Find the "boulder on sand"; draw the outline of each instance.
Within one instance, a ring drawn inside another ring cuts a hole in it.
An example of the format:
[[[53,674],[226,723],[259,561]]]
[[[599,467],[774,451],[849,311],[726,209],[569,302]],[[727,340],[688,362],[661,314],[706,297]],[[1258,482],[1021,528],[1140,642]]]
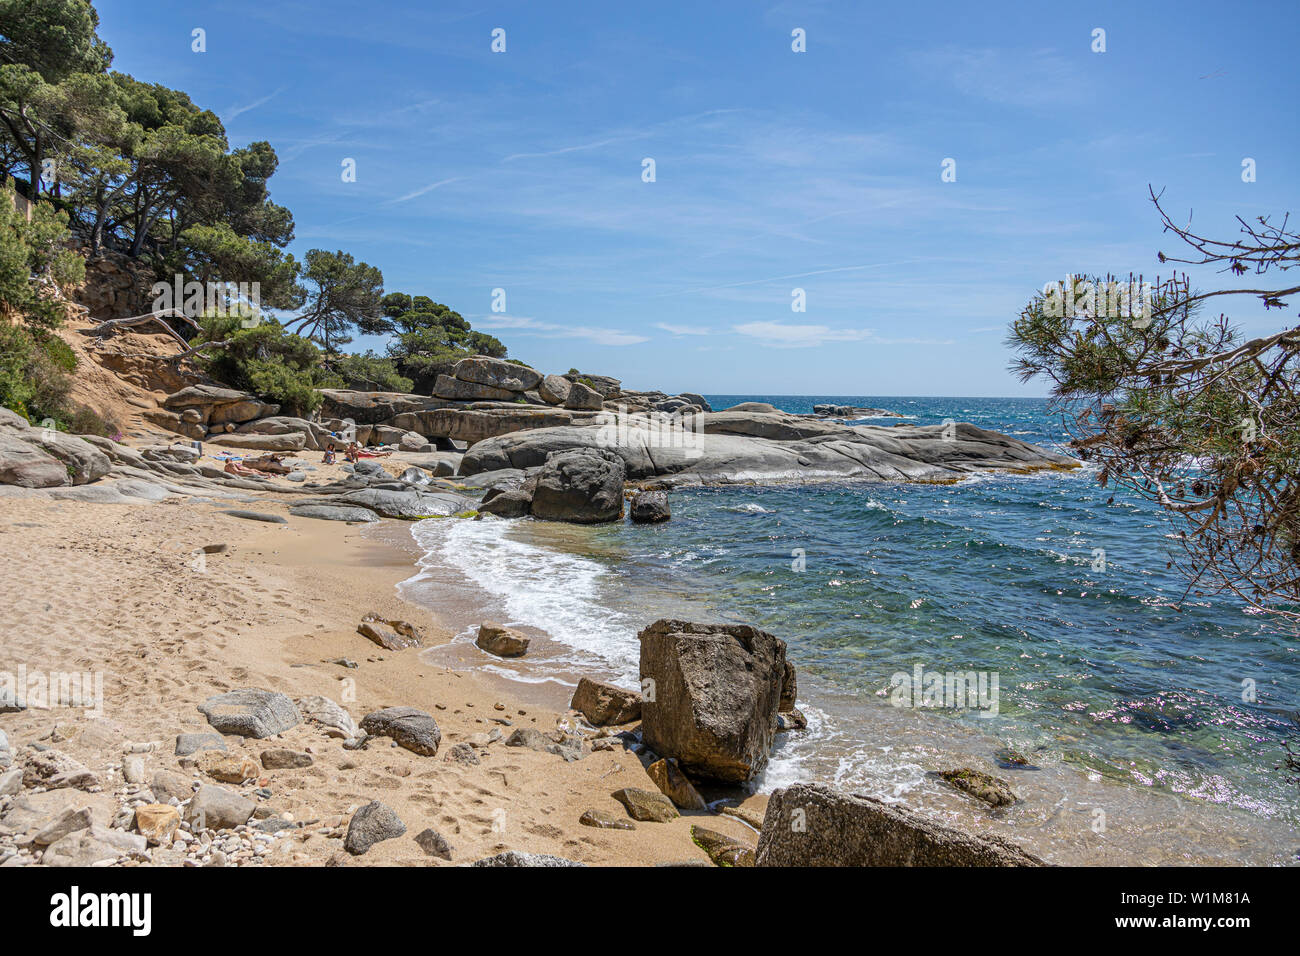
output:
[[[27,488],[44,488],[64,486],[71,484],[67,469],[64,464],[38,447],[22,439],[11,429],[0,429],[0,483]]]
[[[800,784],[775,791],[769,799],[757,851],[757,866],[815,866],[1042,866],[1044,862],[1010,841],[994,836],[969,834],[926,819],[909,810],[862,795],[845,794],[820,785]]]
[[[608,449],[593,448],[558,452],[550,455],[534,477],[535,484],[530,509],[534,518],[577,523],[595,523],[618,520],[623,514],[623,495],[625,468],[622,458]]]
[[[349,823],[344,843],[345,850],[354,855],[365,854],[371,847],[380,842],[401,836],[406,833],[406,827],[393,809],[378,801],[373,801],[358,809]]]
[[[571,709],[581,712],[593,726],[619,725],[638,720],[641,715],[642,702],[640,692],[623,689],[615,685],[581,677],[570,704]]]
[[[207,718],[210,725],[221,733],[261,739],[279,734],[299,724],[302,719],[293,700],[281,693],[255,689],[238,689],[208,698],[198,708]]]
[[[693,777],[735,784],[750,780],[766,766],[777,729],[777,715],[786,672],[785,643],[771,634],[748,625],[702,624],[662,618],[641,631],[640,674],[645,693],[642,708],[642,731],[644,744],[662,757],[676,757],[681,767]]]
[[[361,722],[360,729],[371,736],[388,736],[400,746],[415,753],[426,756],[436,755],[441,739],[441,733],[432,715],[413,707],[399,706],[384,709],[367,715]]]

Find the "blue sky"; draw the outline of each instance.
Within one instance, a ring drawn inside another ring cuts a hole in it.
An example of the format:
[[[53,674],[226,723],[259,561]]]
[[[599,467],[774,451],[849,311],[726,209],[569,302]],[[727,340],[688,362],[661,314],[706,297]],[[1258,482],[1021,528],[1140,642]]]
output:
[[[1006,370],[1005,329],[1036,289],[1071,272],[1156,272],[1156,250],[1175,251],[1147,198],[1147,183],[1166,190],[1167,206],[1212,235],[1235,234],[1235,219],[1297,210],[1297,3],[860,3],[854,2],[564,3],[98,0],[102,33],[116,52],[115,69],[182,89],[223,118],[233,145],[268,139],[282,158],[271,192],[296,215],[295,255],[314,247],[344,250],[384,270],[387,289],[432,296],[503,339],[512,355],[548,372],[572,368],[618,376],[630,387],[725,393],[882,395],[1039,395],[1044,384],[1020,385]],[[1231,314],[1250,330],[1277,330],[1286,317],[1242,303]],[[206,53],[191,51],[193,29],[206,30]],[[1257,181],[1241,181],[1244,157],[1256,160]],[[956,182],[941,182],[943,159],[956,160]],[[491,311],[493,288],[506,290],[505,313]],[[1106,53],[1092,53],[1093,29],[1105,29]],[[493,29],[505,29],[506,52],[491,52]],[[792,312],[792,289],[805,289],[806,312]],[[793,29],[806,31],[806,53],[791,51]],[[343,182],[343,160],[356,160],[356,182]],[[655,182],[642,182],[644,158],[655,160]],[[1204,269],[1192,275],[1208,288],[1221,278]]]

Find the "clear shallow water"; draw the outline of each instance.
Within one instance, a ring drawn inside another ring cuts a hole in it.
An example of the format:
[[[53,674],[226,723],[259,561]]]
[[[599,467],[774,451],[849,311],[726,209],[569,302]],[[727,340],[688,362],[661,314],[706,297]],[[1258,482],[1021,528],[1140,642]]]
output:
[[[799,671],[800,702],[812,721],[810,732],[785,739],[759,786],[766,789],[809,778],[904,801],[949,820],[987,826],[991,820],[927,773],[940,766],[971,765],[1011,778],[1023,802],[992,821],[1058,862],[1294,862],[1297,845],[1297,790],[1277,771],[1288,714],[1300,708],[1300,656],[1294,636],[1226,599],[1193,598],[1177,607],[1186,585],[1165,567],[1170,525],[1152,506],[1098,487],[1088,475],[983,476],[956,485],[862,484],[674,490],[672,522],[651,528],[620,524],[590,528],[531,522],[423,522],[413,531],[426,556],[411,593],[447,594],[447,585],[460,585],[459,627],[488,612],[538,630],[538,654],[499,670],[511,677],[566,685],[594,668],[631,686],[637,675],[637,629],[660,615],[746,621],[782,636]],[[1050,447],[1063,437],[1038,400],[807,396],[708,396],[716,409],[743,401],[766,401],[795,413],[824,401],[891,409],[922,425],[953,417]],[[891,676],[919,666],[930,672],[981,672],[998,678],[997,714],[975,708],[897,708],[890,704]],[[1028,755],[1036,771],[998,770],[992,755],[1008,745]],[[1242,681],[1254,680],[1258,700],[1242,702]]]

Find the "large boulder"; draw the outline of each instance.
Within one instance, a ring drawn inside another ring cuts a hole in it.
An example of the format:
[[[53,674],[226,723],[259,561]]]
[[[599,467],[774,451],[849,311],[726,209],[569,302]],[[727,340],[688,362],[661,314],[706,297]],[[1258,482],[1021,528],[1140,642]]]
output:
[[[301,716],[293,700],[281,693],[256,689],[238,689],[208,698],[198,708],[207,718],[210,725],[220,733],[260,739],[273,736],[292,728],[301,722]]]
[[[212,437],[208,439],[212,444],[241,449],[269,452],[293,452],[305,450],[307,443],[307,436],[304,432],[290,431],[279,434],[229,433]]]
[[[210,425],[244,422],[277,414],[280,406],[263,402],[250,393],[213,385],[200,384],[188,387],[166,397],[163,403],[165,409],[177,412],[192,408],[198,411],[200,421]]]
[[[625,469],[624,461],[612,451],[595,448],[587,450],[556,453],[549,457],[534,477],[535,483],[530,510],[536,519],[579,523],[595,523],[618,520],[623,514],[623,492]]]
[[[573,382],[564,403],[565,408],[576,410],[600,410],[603,406],[604,399],[598,391],[580,382]]]
[[[792,867],[821,866],[861,867],[866,866],[1042,866],[1044,862],[1010,841],[995,836],[966,833],[926,819],[898,805],[888,804],[868,796],[842,793],[821,785],[798,784],[774,792],[769,799],[757,851],[757,865]]]
[[[621,381],[613,377],[572,371],[563,376],[572,383],[581,383],[595,390],[604,398],[619,394],[621,387]]]
[[[474,383],[510,392],[524,392],[538,387],[542,380],[541,374],[528,367],[504,360],[483,356],[475,356],[458,361],[453,369],[453,377],[464,382]]]
[[[485,400],[508,401],[516,398],[516,393],[505,389],[463,380],[449,375],[438,375],[433,391],[435,396],[452,401],[476,401]]]
[[[592,412],[575,412],[560,408],[522,404],[515,402],[475,403],[469,406],[436,408],[396,415],[390,422],[393,426],[410,430],[434,440],[462,441],[471,444],[491,438],[516,432],[582,423],[591,423],[597,415]]]
[[[344,389],[320,389],[323,399],[320,411],[322,419],[349,420],[359,426],[389,423],[396,416],[445,406],[448,402],[427,396],[405,393],[360,391]]]
[[[324,450],[329,443],[334,443],[337,448],[341,448],[347,443],[321,424],[303,419],[285,416],[275,416],[247,422],[236,428],[236,434],[285,435],[299,433],[304,435],[304,449],[318,451]]]
[[[109,456],[95,446],[79,437],[43,428],[32,428],[19,433],[23,439],[38,447],[43,452],[61,462],[72,485],[81,485],[93,482],[108,474],[112,464]]]
[[[642,732],[644,744],[662,757],[674,757],[690,776],[735,784],[754,778],[766,766],[777,729],[777,715],[786,672],[785,643],[773,635],[748,625],[702,624],[662,618],[641,631],[640,673],[643,687],[648,687],[642,706]]]
[[[571,384],[567,379],[559,375],[551,374],[544,377],[538,387],[538,394],[546,402],[553,405],[563,405],[569,396]]]
[[[33,444],[22,439],[19,435],[27,433],[8,428],[0,428],[0,483],[27,488],[44,488],[64,486],[71,484],[67,467],[60,461]]]

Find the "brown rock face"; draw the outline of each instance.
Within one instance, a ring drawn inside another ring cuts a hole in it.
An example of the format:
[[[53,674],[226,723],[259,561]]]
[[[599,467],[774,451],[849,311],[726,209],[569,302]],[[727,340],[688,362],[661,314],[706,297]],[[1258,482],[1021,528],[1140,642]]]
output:
[[[786,670],[784,641],[749,625],[700,624],[663,618],[640,632],[640,670],[645,696],[642,707],[643,742],[662,757],[676,757],[682,768],[693,777],[731,783],[748,781],[766,766],[777,727],[777,716]]]
[[[902,807],[886,804],[871,797],[841,793],[820,785],[800,784],[773,793],[768,804],[757,850],[757,866],[1042,866],[1043,861],[1000,837],[969,834],[928,820]]]
[[[641,715],[641,695],[635,691],[631,691],[606,683],[583,677],[580,681],[570,704],[571,708],[580,712],[595,726],[619,725],[638,720]]]
[[[706,810],[708,805],[687,777],[682,772],[673,758],[663,758],[647,767],[647,773],[662,793],[670,799],[679,808],[692,810]]]
[[[629,816],[634,820],[646,822],[665,822],[680,816],[671,801],[661,793],[630,787],[613,792],[612,797],[625,806]]]

